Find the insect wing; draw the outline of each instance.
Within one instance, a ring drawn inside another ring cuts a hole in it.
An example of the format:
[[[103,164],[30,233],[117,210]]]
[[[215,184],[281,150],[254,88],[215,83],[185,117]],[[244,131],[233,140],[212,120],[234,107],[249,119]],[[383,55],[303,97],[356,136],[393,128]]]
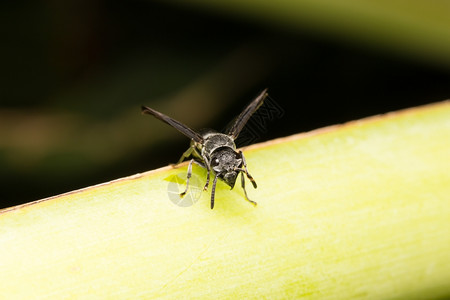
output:
[[[267,91],[267,89],[264,89],[241,113],[235,120],[233,124],[229,129],[226,134],[231,136],[234,139],[236,139],[241,131],[255,111],[263,104],[264,99],[268,96]]]
[[[203,143],[203,137],[198,133],[188,127],[180,122],[173,119],[168,116],[161,113],[153,109],[146,106],[142,106],[141,109],[142,109],[142,113],[152,115],[158,119],[173,127],[182,133],[186,136],[198,143]]]

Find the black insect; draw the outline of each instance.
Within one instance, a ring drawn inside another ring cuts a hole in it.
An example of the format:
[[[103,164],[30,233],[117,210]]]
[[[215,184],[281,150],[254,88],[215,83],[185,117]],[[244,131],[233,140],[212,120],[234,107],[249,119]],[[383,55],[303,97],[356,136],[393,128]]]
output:
[[[245,188],[245,183],[244,172],[255,188],[257,188],[257,184],[253,178],[248,172],[246,162],[242,151],[236,151],[236,146],[234,141],[254,112],[260,107],[267,96],[268,96],[266,88],[253,100],[235,120],[231,127],[224,133],[219,133],[211,129],[203,130],[199,133],[191,129],[185,125],[149,107],[142,106],[142,113],[151,115],[173,127],[191,139],[190,148],[183,153],[178,163],[180,163],[187,158],[192,157],[188,166],[186,189],[179,195],[183,196],[187,193],[189,186],[189,180],[192,174],[192,164],[196,163],[207,170],[207,179],[203,190],[207,190],[209,183],[211,170],[215,173],[214,177],[211,195],[211,209],[213,209],[214,205],[216,183],[218,178],[222,180],[233,189],[238,175],[241,172],[241,183],[245,196],[246,200],[256,206],[256,203],[248,198]]]

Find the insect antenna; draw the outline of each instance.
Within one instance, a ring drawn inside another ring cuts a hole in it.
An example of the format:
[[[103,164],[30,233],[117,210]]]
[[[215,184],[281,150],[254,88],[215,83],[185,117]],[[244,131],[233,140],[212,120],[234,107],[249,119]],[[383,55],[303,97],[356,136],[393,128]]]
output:
[[[211,209],[213,209],[214,208],[215,194],[216,185],[218,177],[218,175],[216,175],[214,179],[212,188],[211,197]]]

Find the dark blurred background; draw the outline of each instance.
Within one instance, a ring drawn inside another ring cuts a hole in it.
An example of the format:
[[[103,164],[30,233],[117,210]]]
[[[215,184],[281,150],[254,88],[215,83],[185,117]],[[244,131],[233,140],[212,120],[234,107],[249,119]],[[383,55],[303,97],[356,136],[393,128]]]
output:
[[[48,0],[44,1],[3,1],[0,5],[1,34],[0,131],[0,208],[31,201],[164,166],[176,162],[189,143],[188,139],[173,129],[151,117],[140,115],[140,105],[145,104],[165,113],[196,129],[207,127],[221,129],[263,88],[268,87],[272,99],[285,110],[284,116],[267,124],[267,132],[260,137],[262,141],[404,108],[450,99],[450,1],[361,1],[351,0],[291,1],[287,0],[270,2],[253,0],[233,1],[150,1]]]

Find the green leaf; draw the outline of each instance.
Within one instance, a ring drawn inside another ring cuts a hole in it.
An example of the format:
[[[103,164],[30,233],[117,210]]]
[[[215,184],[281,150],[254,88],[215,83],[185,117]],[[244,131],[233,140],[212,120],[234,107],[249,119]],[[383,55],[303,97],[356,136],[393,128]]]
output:
[[[255,145],[245,149],[249,170],[259,184],[256,190],[248,184],[248,196],[259,203],[256,208],[244,200],[242,190],[237,186],[231,191],[223,182],[218,185],[215,210],[209,209],[209,192],[197,193],[204,183],[205,171],[195,166],[191,203],[180,205],[176,200],[176,190],[184,188],[186,164],[176,168],[171,166],[0,211],[0,299],[56,298],[168,298],[288,298],[292,299],[357,298],[385,299],[438,298],[450,295],[450,121],[450,101],[435,104],[321,129]]]

